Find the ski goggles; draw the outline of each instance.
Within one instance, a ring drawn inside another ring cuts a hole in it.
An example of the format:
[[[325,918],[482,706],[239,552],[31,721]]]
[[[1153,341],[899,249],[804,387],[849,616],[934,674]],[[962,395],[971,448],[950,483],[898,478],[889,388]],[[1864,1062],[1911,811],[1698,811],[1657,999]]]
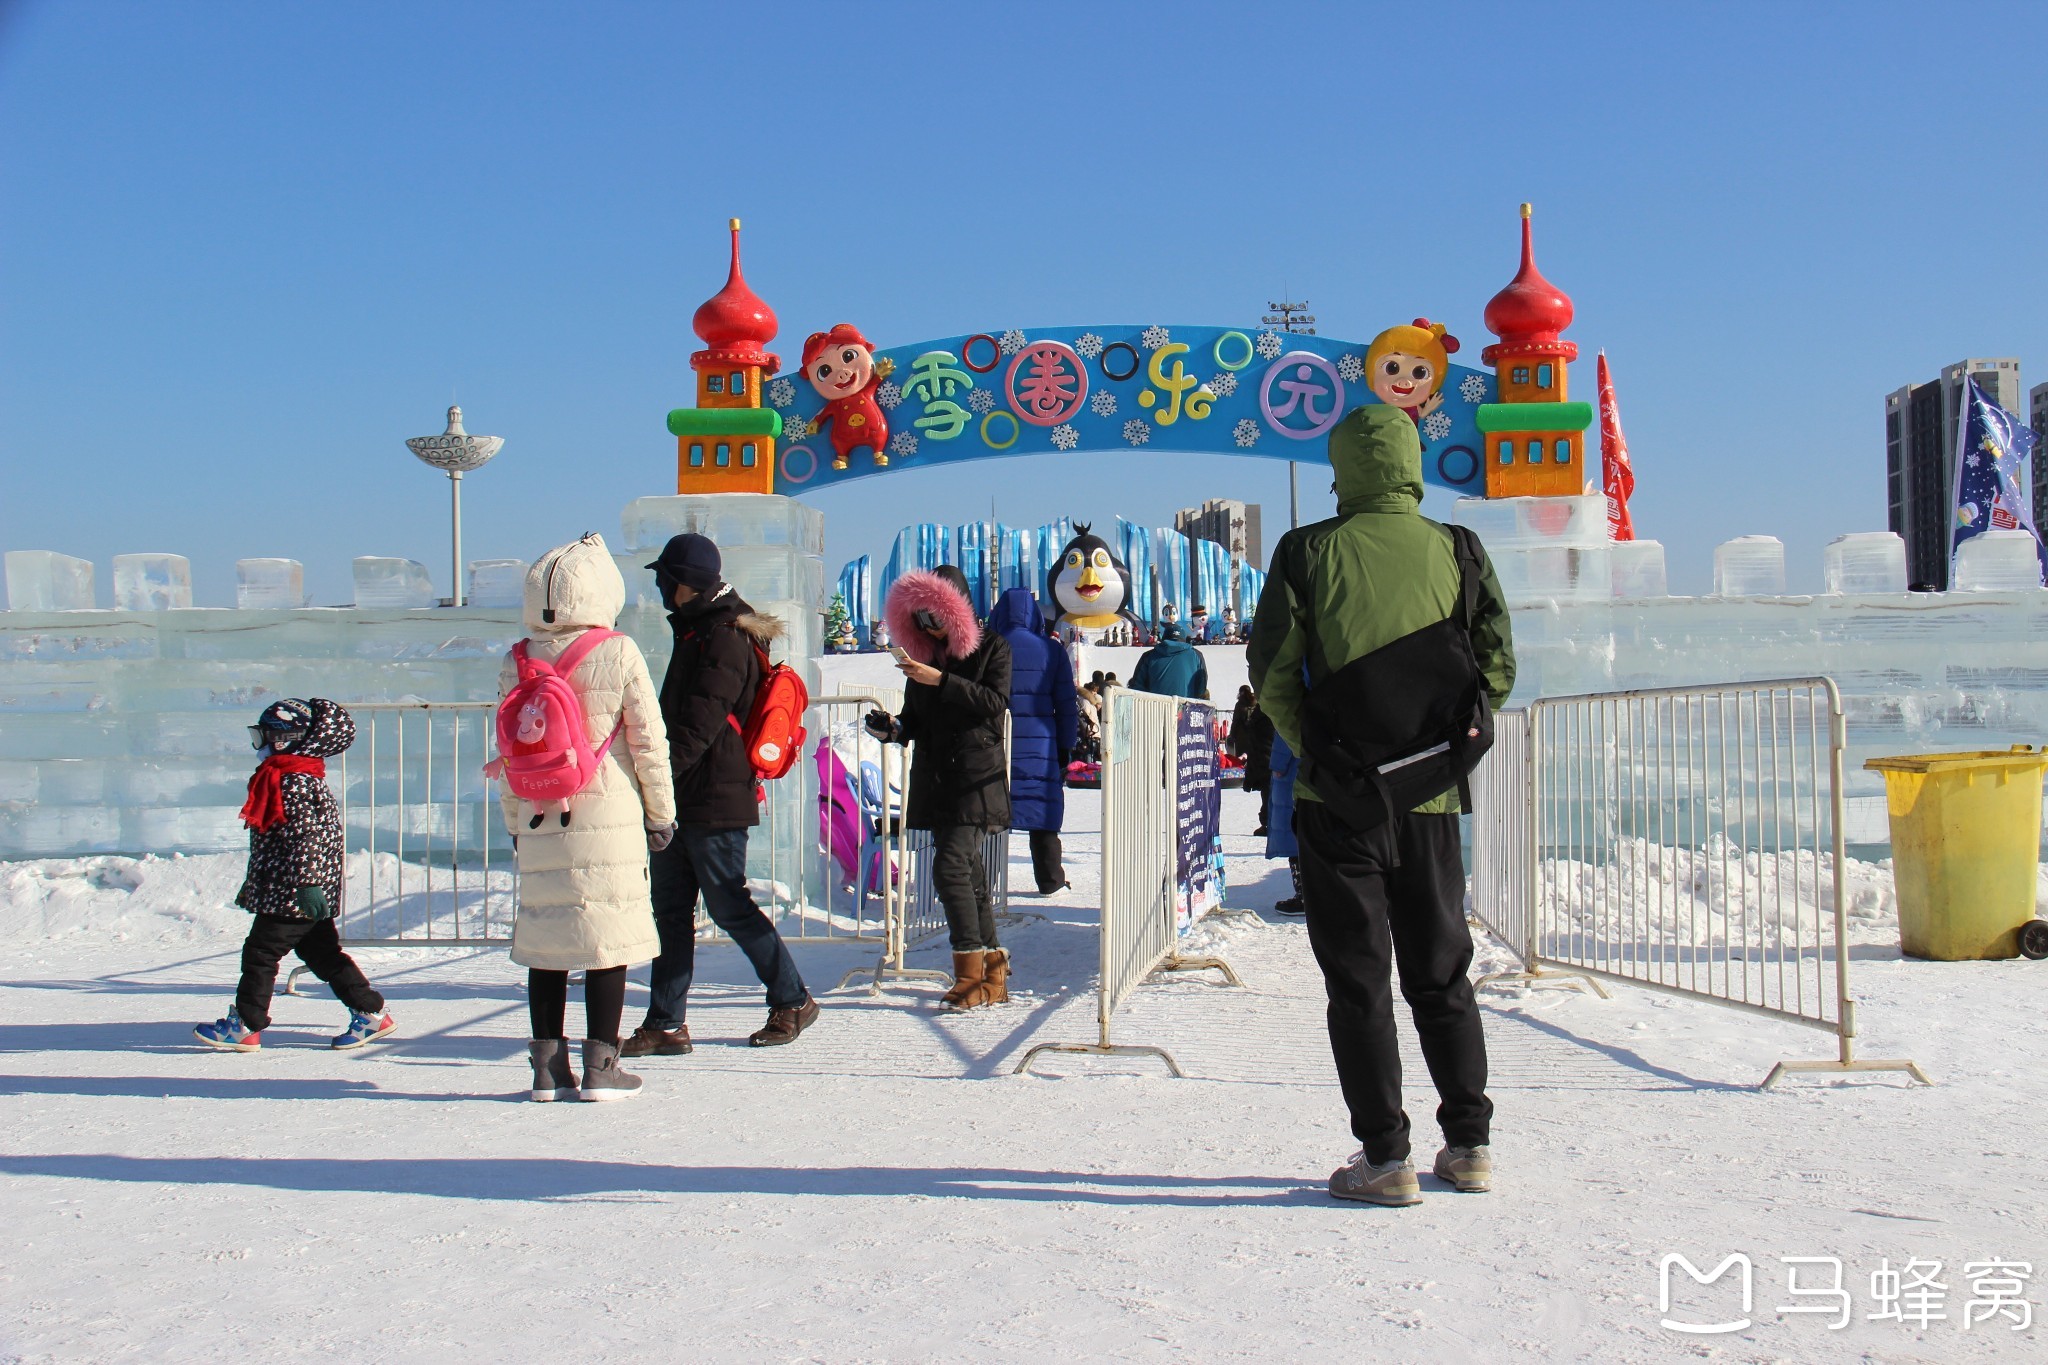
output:
[[[247,727],[251,740],[252,748],[258,750],[268,747],[281,749],[304,738],[306,731],[302,729],[289,729],[252,725]]]

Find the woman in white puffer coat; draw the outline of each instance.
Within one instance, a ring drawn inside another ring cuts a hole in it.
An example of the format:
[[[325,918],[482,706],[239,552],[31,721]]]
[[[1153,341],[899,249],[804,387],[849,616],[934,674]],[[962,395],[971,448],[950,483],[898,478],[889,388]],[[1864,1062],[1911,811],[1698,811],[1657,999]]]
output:
[[[505,793],[501,808],[515,842],[521,887],[510,958],[528,969],[534,1100],[625,1098],[637,1092],[641,1081],[619,1068],[617,1052],[627,968],[651,960],[660,949],[650,901],[649,852],[673,837],[675,809],[665,726],[647,664],[633,639],[619,634],[597,643],[568,676],[585,709],[588,745],[596,751],[617,731],[592,780],[565,805],[536,806]],[[602,538],[594,533],[545,554],[529,568],[523,589],[527,657],[551,664],[589,629],[612,629],[625,603],[625,584]],[[570,1064],[564,1034],[568,972],[586,972],[586,1028],[581,1085]],[[517,660],[509,654],[501,671],[500,700],[520,681]]]

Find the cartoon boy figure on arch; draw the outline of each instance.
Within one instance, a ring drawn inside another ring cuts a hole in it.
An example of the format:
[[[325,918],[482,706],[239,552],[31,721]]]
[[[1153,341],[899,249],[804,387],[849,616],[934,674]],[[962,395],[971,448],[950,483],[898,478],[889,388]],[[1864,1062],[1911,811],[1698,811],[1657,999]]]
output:
[[[1402,409],[1418,424],[1444,402],[1441,388],[1449,368],[1449,356],[1460,350],[1460,342],[1441,324],[1417,317],[1412,324],[1390,327],[1378,335],[1366,350],[1365,377],[1372,392],[1384,402]]]
[[[878,468],[888,466],[888,423],[875,398],[876,389],[889,372],[888,362],[876,363],[872,345],[854,325],[841,322],[827,332],[812,333],[806,340],[801,357],[804,377],[826,402],[823,410],[810,423],[809,434],[821,433],[829,426],[834,470],[846,470],[853,450],[867,446]]]

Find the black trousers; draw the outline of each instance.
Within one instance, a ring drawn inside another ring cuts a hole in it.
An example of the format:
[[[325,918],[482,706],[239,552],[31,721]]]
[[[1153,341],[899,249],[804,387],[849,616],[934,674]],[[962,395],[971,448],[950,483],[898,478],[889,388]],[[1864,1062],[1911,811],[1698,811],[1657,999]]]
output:
[[[1457,815],[1405,815],[1363,834],[1353,831],[1317,801],[1301,800],[1294,809],[1308,935],[1326,982],[1328,1034],[1354,1134],[1374,1165],[1410,1156],[1410,1124],[1403,1110],[1401,1069],[1392,1010],[1390,967],[1397,967],[1401,990],[1411,1010],[1425,1061],[1441,1100],[1436,1115],[1448,1145],[1486,1146],[1493,1106],[1486,1096],[1487,1060],[1480,1014],[1467,972],[1474,950],[1463,912],[1463,878]]]
[[[586,1039],[618,1046],[628,968],[622,966],[585,972]],[[532,1037],[537,1040],[564,1039],[569,972],[529,969],[529,1009]]]
[[[241,972],[236,995],[237,1013],[246,1027],[260,1033],[271,1021],[270,1010],[279,964],[285,955],[294,951],[312,972],[331,987],[335,995],[354,1012],[381,1013],[385,1004],[383,996],[371,987],[355,962],[343,951],[334,919],[308,920],[257,914],[241,953]]]
[[[1027,833],[1036,887],[1041,895],[1049,895],[1065,886],[1068,880],[1063,870],[1063,848],[1059,832],[1055,830],[1032,830]]]
[[[932,874],[936,893],[945,911],[952,949],[957,952],[996,949],[999,943],[984,851],[987,832],[977,826],[952,826],[931,831],[934,849]]]

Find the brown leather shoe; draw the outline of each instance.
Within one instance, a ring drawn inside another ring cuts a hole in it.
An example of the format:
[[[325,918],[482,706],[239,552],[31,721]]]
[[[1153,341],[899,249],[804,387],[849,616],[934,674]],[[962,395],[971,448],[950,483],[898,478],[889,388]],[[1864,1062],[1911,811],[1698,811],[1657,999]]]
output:
[[[984,964],[984,980],[980,1004],[999,1004],[1008,1002],[1007,980],[1011,971],[1008,951],[998,948],[986,950],[983,956]]]
[[[955,984],[942,996],[941,1009],[952,1010],[971,1008],[966,1002],[971,995],[977,1004],[984,978],[986,958],[981,951],[968,952],[953,952],[952,967]]]
[[[635,1058],[652,1055],[659,1056],[685,1055],[694,1049],[686,1023],[673,1030],[662,1030],[644,1023],[622,1042],[618,1053],[623,1057]]]
[[[793,1041],[817,1020],[821,1011],[816,1000],[807,994],[801,1006],[794,1008],[771,1009],[765,1026],[748,1037],[749,1045],[757,1047],[785,1045]]]

